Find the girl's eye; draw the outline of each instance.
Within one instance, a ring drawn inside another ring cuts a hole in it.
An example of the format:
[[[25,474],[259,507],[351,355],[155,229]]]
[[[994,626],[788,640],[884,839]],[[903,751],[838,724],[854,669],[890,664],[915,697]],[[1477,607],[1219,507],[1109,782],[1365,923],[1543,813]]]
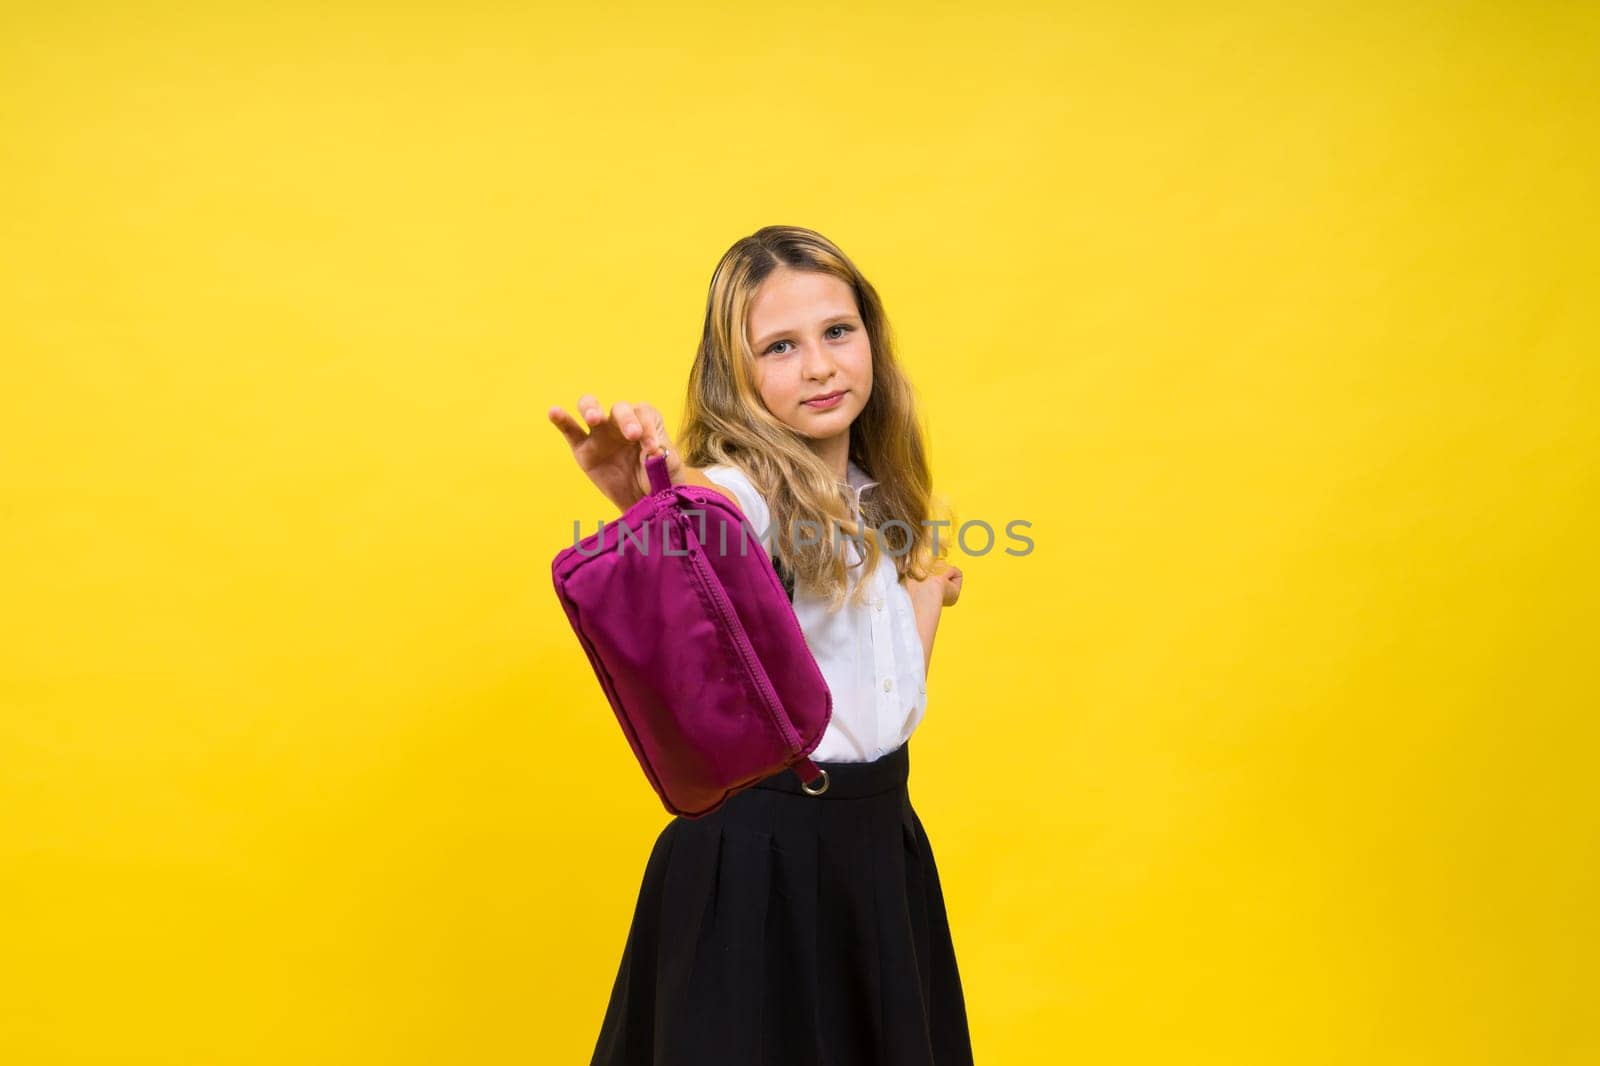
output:
[[[830,333],[834,330],[840,330],[845,332],[849,332],[853,331],[855,327],[847,324],[836,324],[828,328],[824,333]],[[787,354],[775,351],[781,345],[787,345],[793,343],[786,341],[779,341],[768,347],[766,354]]]

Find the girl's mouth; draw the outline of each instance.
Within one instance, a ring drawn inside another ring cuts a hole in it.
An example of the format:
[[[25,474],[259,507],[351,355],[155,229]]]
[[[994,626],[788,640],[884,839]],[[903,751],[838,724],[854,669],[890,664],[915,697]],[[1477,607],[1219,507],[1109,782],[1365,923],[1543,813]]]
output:
[[[841,400],[845,390],[842,390],[825,396],[803,401],[806,405],[815,409],[825,409],[833,407]]]

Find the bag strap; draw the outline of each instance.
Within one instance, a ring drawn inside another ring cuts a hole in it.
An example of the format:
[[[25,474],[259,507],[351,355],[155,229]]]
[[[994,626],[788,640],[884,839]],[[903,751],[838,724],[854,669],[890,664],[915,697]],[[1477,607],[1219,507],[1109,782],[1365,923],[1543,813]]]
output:
[[[803,756],[790,766],[801,785],[803,791],[809,795],[818,796],[827,790],[829,783],[827,772],[816,765],[809,757]],[[778,574],[792,605],[794,601],[795,578],[775,555],[770,557],[773,565]]]
[[[660,493],[672,487],[666,456],[664,454],[648,457],[646,461],[646,467],[651,494]]]
[[[820,795],[827,790],[829,783],[827,772],[819,767],[808,756],[803,756],[789,767],[795,772],[803,790],[806,794],[815,796]],[[820,780],[820,784],[812,784]]]

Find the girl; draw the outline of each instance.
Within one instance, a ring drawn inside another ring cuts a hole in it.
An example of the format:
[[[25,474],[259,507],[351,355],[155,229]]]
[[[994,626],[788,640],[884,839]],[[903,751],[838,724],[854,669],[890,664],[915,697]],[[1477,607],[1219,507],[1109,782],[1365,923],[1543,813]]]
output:
[[[623,512],[648,492],[645,458],[665,452],[673,483],[715,488],[735,501],[795,581],[794,611],[833,696],[833,716],[812,758],[828,774],[826,790],[810,795],[789,770],[764,779],[700,819],[673,818],[651,851],[591,1066],[766,1066],[955,1066],[973,1063],[964,1000],[934,855],[908,794],[908,739],[925,712],[927,673],[940,612],[960,596],[961,571],[945,563],[930,518],[931,478],[909,381],[895,359],[889,326],[875,289],[836,245],[810,229],[770,226],[732,245],[712,276],[701,342],[690,375],[682,435],[672,447],[662,416],[649,404],[616,403],[608,416],[591,394],[578,401],[583,425],[558,406],[549,410],[583,471]]]

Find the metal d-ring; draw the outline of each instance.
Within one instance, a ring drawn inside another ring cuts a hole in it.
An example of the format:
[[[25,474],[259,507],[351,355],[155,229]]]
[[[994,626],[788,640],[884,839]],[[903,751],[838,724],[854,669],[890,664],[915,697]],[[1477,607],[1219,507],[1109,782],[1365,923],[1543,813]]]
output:
[[[810,785],[804,782],[801,783],[801,788],[807,795],[818,796],[827,791],[829,784],[829,778],[827,770],[819,768],[822,783],[820,788],[813,790]]]

